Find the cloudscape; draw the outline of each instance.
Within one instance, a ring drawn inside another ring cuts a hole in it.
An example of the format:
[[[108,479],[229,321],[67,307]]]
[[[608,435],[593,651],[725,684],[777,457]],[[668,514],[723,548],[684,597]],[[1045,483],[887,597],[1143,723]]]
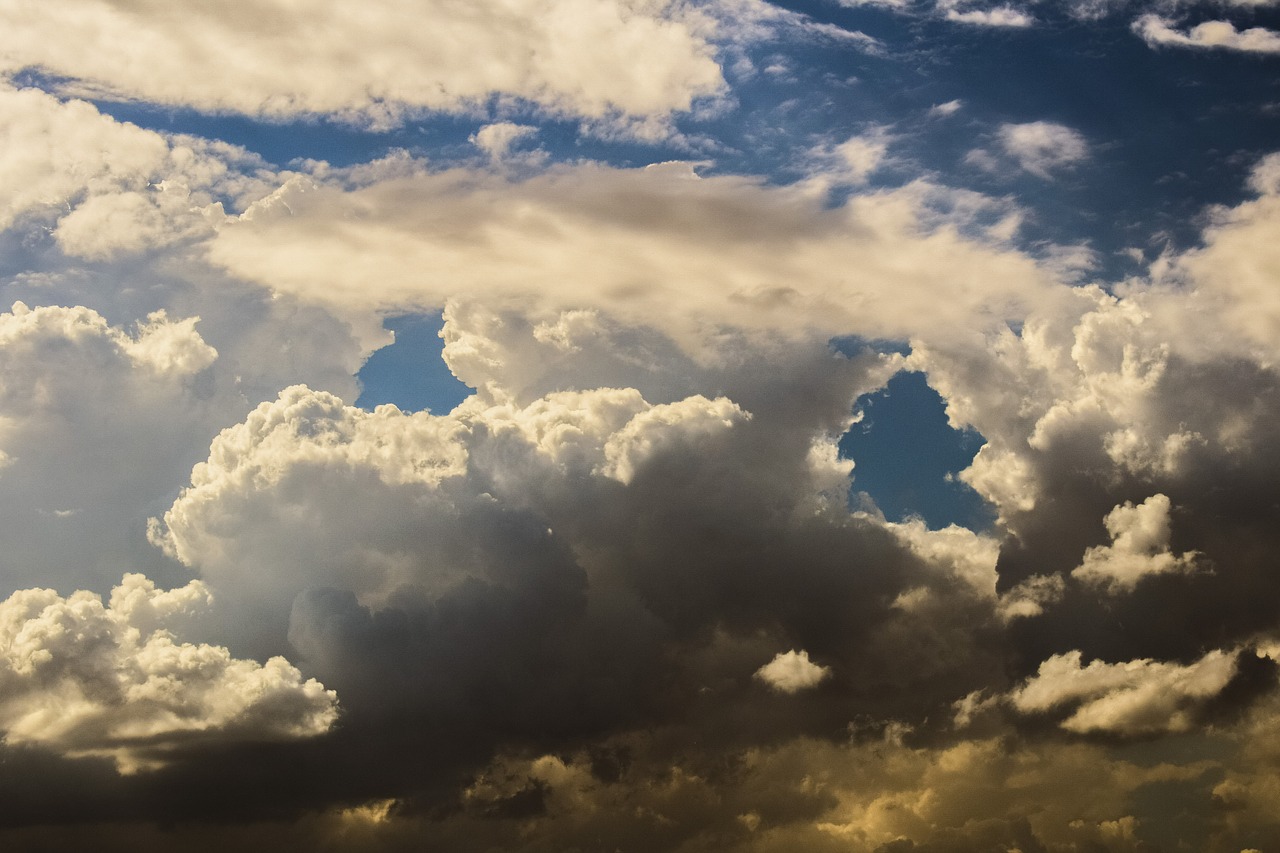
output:
[[[1280,8],[1278,0],[312,0],[11,0],[0,7],[0,848],[17,851],[669,851],[909,853],[1256,853],[1280,850]]]

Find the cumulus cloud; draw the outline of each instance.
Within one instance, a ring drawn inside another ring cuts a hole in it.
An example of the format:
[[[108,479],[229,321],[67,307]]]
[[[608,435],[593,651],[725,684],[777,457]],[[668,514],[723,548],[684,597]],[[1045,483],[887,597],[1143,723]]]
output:
[[[191,482],[160,520],[153,520],[149,537],[172,557],[199,569],[224,596],[261,615],[258,638],[280,635],[293,598],[303,588],[329,586],[355,592],[363,603],[383,606],[407,583],[438,596],[473,577],[500,579],[516,568],[499,563],[508,537],[534,536],[530,547],[548,539],[547,525],[512,529],[494,499],[528,487],[530,478],[602,476],[626,484],[653,458],[676,451],[687,452],[750,416],[728,400],[696,397],[655,407],[630,388],[554,393],[523,406],[474,398],[447,416],[401,412],[392,405],[367,412],[346,405],[336,397],[299,386],[290,388],[214,439],[207,459],[191,471]]]
[[[1220,20],[1205,21],[1186,30],[1178,29],[1175,21],[1156,14],[1145,14],[1133,22],[1133,29],[1149,46],[1156,47],[1166,46],[1232,50],[1244,52],[1269,54],[1280,53],[1280,33],[1263,27],[1253,27],[1239,31],[1230,21]]]
[[[601,122],[615,116],[641,121],[640,132],[658,133],[668,113],[689,110],[696,99],[719,96],[724,82],[698,19],[683,20],[674,4],[579,0],[551,7],[529,0],[481,9],[437,1],[424,6],[381,0],[354,11],[336,1],[312,4],[303,9],[279,1],[247,9],[238,4],[199,3],[178,18],[153,5],[120,6],[107,0],[74,0],[52,12],[30,2],[15,9],[0,43],[6,72],[35,68],[72,81],[68,88],[114,98],[136,99],[211,112],[234,112],[274,119],[327,115],[373,128],[388,128],[426,109],[458,112],[483,107],[491,96],[512,96],[554,114]],[[133,45],[128,55],[95,49],[103,42]]]
[[[1001,125],[998,136],[1002,150],[1018,164],[1020,168],[1042,178],[1049,179],[1054,171],[1070,167],[1088,158],[1088,146],[1083,136],[1077,131],[1064,125],[1042,121],[1026,123]]]
[[[498,11],[434,6],[436,31],[389,3],[252,16],[196,5],[209,43],[177,51],[172,20],[146,6],[76,0],[56,45],[29,38],[49,25],[24,6],[0,53],[73,91],[275,118],[322,115],[382,129],[428,110],[464,111],[479,129],[438,162],[402,152],[351,167],[301,160],[282,173],[241,149],[125,125],[85,103],[25,90],[0,90],[13,146],[0,153],[4,236],[46,265],[4,280],[24,301],[0,317],[0,569],[21,590],[0,607],[12,660],[3,669],[0,844],[24,850],[38,833],[4,824],[84,819],[57,840],[107,837],[123,849],[169,848],[216,816],[207,846],[304,848],[490,847],[781,850],[1149,849],[1172,846],[1151,800],[1226,804],[1187,844],[1225,851],[1274,815],[1274,665],[1243,651],[1274,636],[1275,483],[1280,474],[1274,266],[1278,155],[1255,165],[1246,202],[1209,211],[1202,246],[1160,258],[1145,277],[1106,286],[1069,286],[1088,251],[1041,246],[1038,262],[1012,244],[1040,212],[924,180],[870,191],[892,161],[890,126],[792,139],[810,173],[791,183],[683,162],[640,168],[553,159],[558,129],[531,155],[535,118],[567,119],[603,135],[663,136],[678,114],[725,94],[714,56],[775,35],[876,52],[880,41],[757,1],[570,3],[571,22],[519,1]],[[961,474],[998,513],[989,530],[888,522],[869,502],[850,512],[848,488],[862,461],[839,454],[857,400],[903,368],[926,371],[954,426],[978,430],[987,444]],[[448,415],[354,408],[355,372],[391,312],[443,309],[445,364],[475,393]],[[1073,128],[1040,122],[1004,125],[974,160],[1051,179],[1090,158],[1089,142]],[[128,17],[142,56],[172,75],[137,77],[114,56],[67,53],[92,26],[109,33]],[[943,4],[954,21],[991,27],[1034,24],[1018,7]],[[1160,735],[1196,735],[1209,720],[1216,730],[1196,761],[1160,762]],[[309,56],[266,49],[266,31],[311,22]],[[98,597],[136,557],[168,592],[131,573],[104,602]],[[1140,763],[1107,745],[1132,736],[1152,740]],[[215,49],[242,60],[220,78],[205,73]],[[828,338],[890,338],[843,356]],[[462,64],[430,49],[442,38],[470,53]],[[957,99],[928,111],[938,119],[963,109]]]
[[[1111,511],[1104,520],[1113,544],[1107,546],[1095,546],[1086,551],[1083,563],[1071,574],[1080,580],[1114,590],[1130,590],[1147,575],[1190,570],[1194,568],[1195,553],[1175,555],[1169,551],[1170,529],[1170,502],[1167,496],[1158,493],[1137,505],[1127,502]]]
[[[1013,706],[1023,713],[1046,712],[1064,705],[1074,706],[1074,711],[1059,724],[1066,730],[1080,733],[1101,732],[1130,735],[1185,731],[1193,726],[1196,710],[1223,690],[1236,672],[1237,652],[1212,651],[1191,664],[1183,665],[1144,659],[1111,664],[1096,659],[1083,666],[1080,651],[1073,651],[1044,660],[1036,675],[1010,695]]]
[[[1280,222],[1280,184],[1277,154],[1261,157],[1250,173],[1249,186],[1257,195],[1234,206],[1214,208],[1201,246],[1180,254],[1158,259],[1153,266],[1151,284],[1134,289],[1135,294],[1146,292],[1152,297],[1149,310],[1170,328],[1170,339],[1202,360],[1209,355],[1194,337],[1183,342],[1182,336],[1196,317],[1209,334],[1200,339],[1214,351],[1228,353],[1273,365],[1276,360],[1276,330],[1280,328],[1280,300],[1268,283],[1273,280],[1271,272],[1280,258],[1280,249],[1266,237]]]
[[[831,668],[811,662],[808,652],[802,649],[798,652],[793,649],[785,653],[779,653],[769,662],[756,671],[755,677],[765,683],[774,690],[784,693],[791,694],[816,687],[831,675]]]
[[[9,141],[0,157],[0,187],[5,193],[0,207],[0,230],[28,220],[52,225],[52,235],[64,253],[99,261],[206,237],[224,213],[224,204],[233,210],[271,186],[259,179],[270,173],[263,160],[237,147],[193,137],[164,135],[110,118],[85,101],[59,99],[35,89],[18,89],[0,81],[0,130]]]
[[[109,756],[123,773],[155,768],[189,750],[209,745],[318,736],[328,730],[337,717],[336,696],[313,679],[306,680],[284,658],[273,658],[264,664],[233,658],[224,647],[179,642],[169,626],[180,627],[193,610],[208,602],[209,592],[198,580],[176,590],[162,591],[143,575],[130,574],[113,590],[108,605],[94,594],[80,590],[65,598],[48,589],[18,591],[0,604],[0,724],[7,745],[36,745],[70,756]]]
[[[454,306],[448,316],[449,360],[480,389],[448,416],[353,409],[331,396],[295,387],[219,436],[153,537],[199,573],[220,600],[232,650],[296,649],[298,664],[343,696],[348,732],[379,731],[379,764],[425,783],[462,770],[446,761],[427,769],[406,764],[416,742],[470,767],[502,743],[544,750],[645,725],[683,725],[688,701],[701,702],[700,719],[735,749],[769,732],[843,732],[850,708],[906,709],[920,687],[941,707],[986,681],[976,673],[998,665],[983,651],[972,661],[973,631],[991,610],[974,584],[993,585],[990,562],[968,560],[965,532],[954,530],[916,552],[877,522],[847,512],[848,465],[823,452],[847,426],[854,399],[885,380],[896,359],[837,356],[823,344],[794,350],[748,348],[715,364],[693,365],[670,339],[618,325],[606,315],[573,311],[529,316]],[[781,715],[776,692],[753,689],[753,673],[780,648],[804,649],[812,658],[797,677],[839,660],[850,676],[804,696],[804,713]],[[891,605],[904,591],[920,585],[937,591],[936,600],[908,613]],[[350,799],[377,788],[372,774],[362,769],[335,783]],[[651,370],[652,361],[693,366],[682,378]],[[627,377],[647,387],[645,393],[603,382]],[[368,764],[366,746],[334,757]],[[717,398],[691,393],[685,382],[726,392]],[[577,367],[559,372],[557,357]]]
[[[58,567],[62,578],[90,588],[120,576],[120,565],[132,557],[133,547],[121,542],[119,533],[144,520],[147,506],[169,494],[172,474],[190,466],[187,453],[214,431],[209,422],[218,409],[208,394],[202,394],[200,381],[219,355],[196,331],[197,318],[174,319],[159,311],[127,330],[110,325],[102,315],[85,307],[29,307],[20,301],[0,317],[0,447],[9,462],[0,475],[0,503],[11,522],[4,532],[12,565],[8,570],[10,589],[34,583],[53,565],[74,559],[80,563]]]

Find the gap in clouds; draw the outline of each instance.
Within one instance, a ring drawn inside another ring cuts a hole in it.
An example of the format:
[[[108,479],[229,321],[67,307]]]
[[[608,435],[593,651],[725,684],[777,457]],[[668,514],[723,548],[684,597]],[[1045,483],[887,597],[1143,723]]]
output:
[[[443,342],[439,335],[443,322],[442,313],[436,312],[429,314],[409,314],[387,318],[382,326],[395,334],[395,342],[372,353],[356,376],[363,390],[354,405],[369,411],[381,404],[394,404],[404,412],[427,411],[444,415],[472,394],[473,390],[453,376],[442,358]]]
[[[990,531],[995,519],[992,509],[974,490],[954,476],[968,465],[986,440],[975,430],[956,430],[948,423],[943,399],[928,384],[924,373],[902,372],[889,381],[884,388],[859,398],[857,409],[863,415],[838,442],[841,457],[855,460],[851,504],[856,507],[859,493],[868,494],[889,521],[901,522],[915,515],[923,519],[931,530],[954,524],[980,532]]]

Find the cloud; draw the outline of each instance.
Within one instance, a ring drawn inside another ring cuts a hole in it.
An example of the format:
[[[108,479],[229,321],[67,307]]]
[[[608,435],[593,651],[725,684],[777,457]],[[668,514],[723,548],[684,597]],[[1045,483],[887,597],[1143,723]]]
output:
[[[1018,333],[998,332],[965,344],[917,345],[907,366],[926,371],[931,385],[943,395],[952,424],[976,429],[987,441],[961,476],[997,509],[1005,532],[996,566],[1000,599],[1017,650],[1018,668],[1028,676],[1039,663],[1070,648],[1081,651],[1087,660],[1190,660],[1209,649],[1243,643],[1270,624],[1271,616],[1252,603],[1268,589],[1266,555],[1274,545],[1263,483],[1276,471],[1278,449],[1266,426],[1275,393],[1275,373],[1235,354],[1245,337],[1238,333],[1184,341],[1169,332],[1198,316],[1202,331],[1224,321],[1203,310],[1193,291],[1172,291],[1165,302],[1152,298],[1157,291],[1136,290],[1126,299],[1080,288],[1076,308],[1031,318]]]
[[[953,115],[963,108],[963,102],[957,98],[953,100],[934,105],[929,109],[928,114],[932,117],[945,117]]]
[[[987,326],[1025,315],[1032,305],[1061,298],[1054,279],[1024,255],[991,246],[974,232],[972,219],[989,215],[1000,203],[924,183],[853,197],[833,207],[822,185],[767,186],[749,177],[728,175],[702,178],[687,164],[671,163],[625,170],[594,164],[557,167],[518,181],[484,171],[454,170],[387,177],[348,191],[334,182],[298,178],[222,227],[209,248],[209,258],[235,275],[325,304],[359,312],[438,306],[454,293],[467,293],[495,304],[598,310],[623,323],[659,329],[695,352],[725,327],[794,335],[859,332],[875,338],[946,334],[949,329]]]
[[[152,769],[204,745],[311,737],[326,732],[337,717],[336,696],[314,680],[306,680],[281,657],[262,664],[233,658],[223,647],[178,642],[167,626],[181,623],[210,596],[199,580],[175,590],[160,591],[143,575],[128,574],[112,592],[109,604],[89,592],[78,591],[65,598],[46,588],[17,591],[0,605],[0,727],[8,745],[37,745],[72,757],[109,756],[123,774]]]
[[[355,13],[337,1],[312,4],[303,9],[279,1],[255,6],[251,15],[237,4],[200,3],[178,17],[147,5],[123,8],[106,0],[73,0],[52,14],[31,6],[16,10],[0,41],[6,72],[32,68],[70,80],[69,89],[209,112],[234,112],[271,119],[329,116],[375,129],[386,129],[427,110],[461,112],[482,108],[494,96],[518,98],[550,114],[601,122],[615,117],[656,123],[640,133],[659,132],[669,113],[689,110],[696,99],[719,96],[724,85],[710,45],[696,20],[681,20],[678,7],[665,3],[632,4],[602,0],[573,0],[548,11],[544,4],[526,0],[482,10],[439,1],[422,6],[387,0],[366,4]],[[128,56],[92,49],[103,41],[133,45]]]
[[[1057,603],[1063,598],[1065,584],[1062,577],[1057,575],[1036,575],[1023,580],[1000,596],[998,611],[1002,620],[1006,622],[1021,618],[1029,618],[1042,614],[1046,607]]]
[[[0,185],[6,198],[0,205],[0,230],[31,222],[50,226],[58,247],[69,255],[100,261],[171,246],[207,236],[227,206],[233,210],[270,186],[259,179],[270,172],[261,159],[233,146],[192,137],[166,136],[112,119],[84,101],[58,99],[35,89],[16,89],[0,81],[0,130],[9,140],[0,156]]]
[[[868,190],[891,164],[889,127],[790,138],[809,172],[798,180],[728,173],[710,161],[635,168],[523,154],[536,116],[662,135],[677,114],[723,95],[714,56],[768,36],[886,51],[871,38],[759,3],[676,4],[572,5],[609,12],[593,63],[501,97],[432,91],[480,128],[439,162],[401,152],[349,168],[299,160],[285,173],[236,148],[117,123],[86,103],[24,90],[0,91],[13,146],[0,153],[14,310],[0,317],[0,528],[5,578],[24,589],[4,603],[20,653],[1,694],[0,846],[421,848],[774,850],[1164,849],[1190,804],[1225,806],[1177,839],[1201,850],[1267,846],[1276,806],[1274,664],[1245,651],[1273,643],[1280,401],[1272,272],[1280,159],[1259,160],[1245,202],[1207,211],[1204,242],[1123,283],[1075,286],[1080,247],[1011,247],[1043,211],[924,180]],[[955,427],[974,427],[987,443],[961,477],[999,514],[990,531],[886,521],[869,500],[850,512],[848,488],[862,461],[839,454],[856,402],[902,368],[925,370]],[[204,54],[190,51],[173,96],[202,109],[331,116],[382,128],[428,109],[407,91],[438,59],[432,54],[377,93],[336,86],[334,107],[315,107],[325,75],[304,80],[262,47],[265,28],[305,17],[317,24],[313,59],[324,63],[335,26],[325,5],[286,18],[216,19],[212,41],[239,29],[252,55],[227,73],[264,75],[239,93],[191,76]],[[356,372],[390,313],[442,309],[446,365],[476,393],[447,415],[354,408]],[[1050,178],[1090,158],[1089,141],[1060,124],[1004,125],[973,159]],[[652,67],[607,78],[599,69],[636,58],[614,39],[656,26],[679,73],[637,96]],[[369,14],[346,29],[355,86],[372,74],[367,45],[404,28],[405,54],[444,35]],[[504,11],[448,9],[449,20],[514,21],[485,48],[581,46],[563,30],[543,39],[520,3]],[[528,56],[473,53],[451,73],[478,80]],[[145,10],[133,13],[143,56],[178,54],[148,37],[171,26]],[[997,26],[1029,12],[948,6],[960,21]],[[64,91],[101,92],[108,77],[85,75]],[[306,97],[262,100],[284,80]]]
[[[119,565],[134,555],[118,533],[145,519],[145,507],[170,493],[172,477],[190,466],[188,451],[214,431],[209,422],[217,407],[200,385],[219,354],[195,330],[199,318],[173,319],[160,310],[128,330],[110,326],[102,315],[83,307],[29,306],[17,301],[9,313],[0,314],[0,448],[8,462],[0,474],[0,504],[9,520],[3,532],[13,564],[7,571],[12,588],[37,583],[53,563],[63,581],[93,587],[119,577]]]
[[[847,426],[854,399],[885,380],[895,359],[838,357],[822,342],[797,348],[729,349],[717,363],[693,364],[671,340],[577,309],[551,313],[495,312],[456,302],[445,318],[450,362],[480,390],[448,416],[355,410],[332,396],[294,387],[220,435],[155,532],[155,539],[198,573],[218,597],[220,626],[236,654],[293,648],[299,665],[342,696],[346,740],[333,746],[332,761],[359,763],[333,784],[345,801],[372,795],[387,772],[429,787],[488,760],[500,744],[544,753],[650,726],[673,726],[673,759],[687,740],[687,702],[699,702],[698,720],[730,749],[797,734],[844,731],[851,706],[885,717],[916,705],[923,690],[932,709],[983,685],[1000,664],[975,644],[974,632],[989,624],[992,569],[987,563],[985,599],[975,590],[962,530],[939,535],[937,565],[876,522],[847,513],[848,465],[823,452]],[[790,701],[759,690],[753,674],[780,649],[796,648],[849,676]],[[912,612],[891,606],[902,593],[923,585],[933,597]],[[414,760],[415,746],[448,756],[426,768]],[[368,757],[368,733],[377,731],[378,774]],[[721,398],[692,393],[687,384],[724,390]],[[687,374],[654,369],[653,365],[689,364]],[[647,390],[619,387],[629,377]]]
[[[865,183],[870,175],[884,164],[889,146],[892,140],[883,128],[877,128],[867,133],[851,137],[843,142],[832,146],[823,152],[826,159],[832,163],[831,176],[833,180],[857,185]]]
[[[1022,713],[1046,712],[1063,705],[1076,706],[1074,711],[1059,725],[1066,730],[1079,733],[1100,732],[1128,735],[1137,735],[1190,730],[1196,720],[1194,712],[1224,689],[1236,672],[1236,652],[1211,651],[1193,664],[1182,665],[1145,659],[1113,664],[1095,660],[1083,667],[1079,650],[1052,657],[1042,663],[1037,674],[1009,696],[1013,706]]]
[[[1170,503],[1167,496],[1157,493],[1138,505],[1127,502],[1111,511],[1104,520],[1112,541],[1112,545],[1091,547],[1084,555],[1084,562],[1071,573],[1077,579],[1115,591],[1130,590],[1147,575],[1193,570],[1195,554],[1189,553],[1176,556],[1169,551],[1170,529]]]
[[[1000,28],[1025,28],[1033,26],[1036,22],[1034,17],[1023,10],[1007,5],[985,9],[961,8],[968,4],[960,0],[940,0],[937,7],[944,12],[947,20],[967,25]]]
[[[507,537],[532,535],[537,548],[545,547],[546,523],[520,532],[494,511],[495,496],[526,488],[529,478],[602,476],[627,484],[655,457],[695,448],[750,416],[728,400],[697,397],[655,406],[629,388],[555,393],[524,406],[473,398],[448,416],[403,413],[389,405],[368,413],[345,405],[337,397],[298,386],[288,389],[213,440],[208,459],[191,470],[191,483],[151,529],[150,539],[172,557],[199,570],[229,602],[262,615],[253,631],[261,642],[279,641],[294,596],[309,587],[334,587],[355,592],[363,604],[385,605],[408,583],[438,595],[473,577],[500,578],[512,570],[497,562]],[[494,467],[486,476],[474,469]]]
[[[998,131],[999,142],[1005,154],[1015,160],[1022,169],[1044,179],[1050,179],[1051,172],[1070,167],[1088,158],[1088,144],[1080,133],[1064,125],[1041,121],[1021,124],[1003,124]]]
[[[1186,252],[1158,259],[1153,266],[1151,282],[1133,290],[1150,293],[1150,311],[1170,328],[1170,339],[1204,359],[1203,346],[1198,353],[1196,343],[1266,364],[1276,362],[1276,334],[1280,327],[1280,299],[1267,283],[1273,280],[1270,272],[1280,260],[1280,249],[1265,237],[1280,223],[1280,194],[1278,190],[1276,154],[1260,157],[1251,172],[1248,185],[1258,194],[1235,206],[1213,208],[1201,245]],[[1195,319],[1206,332],[1182,342],[1181,336]]]
[[[779,653],[769,662],[756,671],[755,677],[764,682],[771,688],[782,693],[791,694],[816,687],[830,676],[831,668],[819,665],[810,661],[808,652],[804,650],[797,652],[794,649],[785,653]]]
[[[1169,46],[1208,49],[1222,49],[1253,53],[1280,53],[1280,33],[1261,27],[1238,30],[1231,22],[1223,20],[1205,21],[1187,30],[1176,29],[1176,22],[1156,14],[1145,14],[1134,21],[1132,28],[1150,47]]]
[[[483,126],[471,137],[471,141],[492,159],[500,160],[507,156],[512,146],[519,141],[537,134],[537,127],[509,122],[499,122]]]

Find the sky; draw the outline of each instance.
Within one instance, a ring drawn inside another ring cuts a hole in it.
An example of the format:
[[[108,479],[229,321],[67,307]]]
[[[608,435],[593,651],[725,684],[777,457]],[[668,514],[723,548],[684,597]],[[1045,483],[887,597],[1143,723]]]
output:
[[[3,850],[592,851],[935,853],[1255,853],[1280,849],[1280,431],[1280,4],[1275,0],[508,0],[496,1],[4,0],[0,12],[0,841]]]

